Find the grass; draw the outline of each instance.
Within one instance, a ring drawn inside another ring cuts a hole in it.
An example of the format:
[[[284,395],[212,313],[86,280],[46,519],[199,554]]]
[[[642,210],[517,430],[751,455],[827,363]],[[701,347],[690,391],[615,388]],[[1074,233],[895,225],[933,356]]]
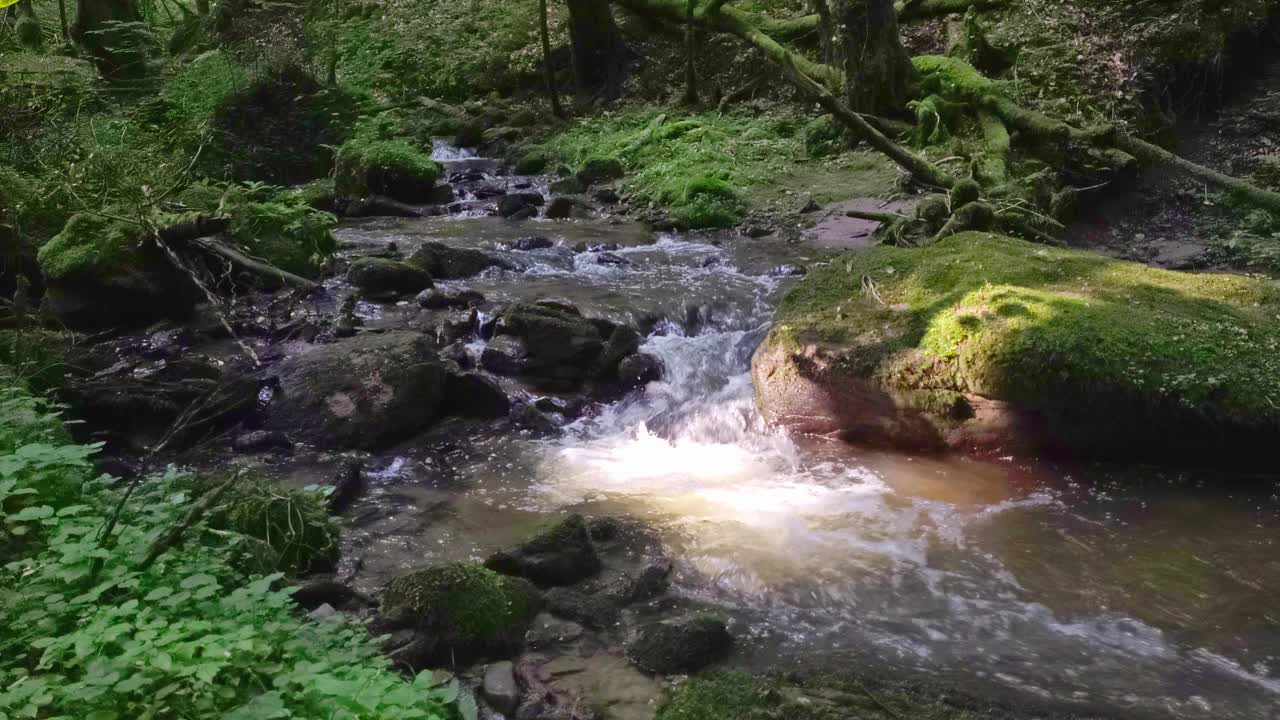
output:
[[[1280,424],[1280,291],[1270,282],[1230,275],[1198,275],[1164,271],[1081,252],[1051,249],[991,234],[966,233],[922,249],[884,248],[844,257],[805,278],[780,304],[774,342],[819,342],[838,350],[841,366],[860,376],[874,376],[885,386],[961,392],[1009,401],[1020,407],[1037,410],[1060,432],[1103,442],[1115,428],[1177,428],[1182,423],[1269,433]]]

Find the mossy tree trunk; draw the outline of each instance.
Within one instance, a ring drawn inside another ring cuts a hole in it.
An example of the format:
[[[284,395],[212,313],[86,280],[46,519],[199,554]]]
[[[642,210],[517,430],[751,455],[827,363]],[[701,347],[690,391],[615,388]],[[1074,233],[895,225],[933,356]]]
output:
[[[77,19],[72,32],[73,39],[90,53],[102,73],[110,78],[139,75],[143,72],[144,55],[131,41],[135,35],[120,26],[143,22],[136,0],[77,0]]]
[[[686,56],[685,77],[685,90],[684,101],[686,105],[695,106],[698,101],[696,59],[697,35],[697,24],[695,20],[696,0],[687,0],[687,21],[685,29],[685,52]]]
[[[15,27],[19,42],[29,50],[40,50],[43,44],[43,31],[35,11],[33,0],[20,0],[14,7],[14,12],[17,19]]]
[[[893,0],[828,0],[833,33],[833,49],[838,66],[845,72],[845,102],[854,112],[886,116],[901,115],[911,97],[912,65],[899,34],[897,15]]]
[[[620,93],[626,48],[613,16],[609,0],[566,0],[569,13],[569,28],[574,76],[577,91],[580,97],[587,97],[602,91],[607,97],[615,97]]]

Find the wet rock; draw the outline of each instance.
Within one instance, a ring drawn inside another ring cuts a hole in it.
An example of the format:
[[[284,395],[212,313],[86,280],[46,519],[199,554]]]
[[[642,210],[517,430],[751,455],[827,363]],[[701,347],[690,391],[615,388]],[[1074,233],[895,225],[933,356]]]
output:
[[[546,659],[536,655],[524,655],[516,661],[515,672],[518,682],[525,690],[521,703],[515,714],[515,720],[603,720],[600,714],[584,704],[582,698],[577,693],[569,694],[555,689],[548,684],[552,681],[552,674],[548,669]],[[562,670],[567,674],[579,674],[585,668],[579,665]],[[646,717],[649,713],[642,713],[638,717]]]
[[[518,239],[511,244],[512,250],[525,251],[532,251],[542,249],[550,248],[554,246],[554,242],[545,237],[539,236],[531,236]]]
[[[510,416],[513,423],[517,426],[529,431],[538,436],[547,436],[555,434],[559,429],[562,423],[559,416],[543,411],[531,404],[521,402],[514,405]]]
[[[447,346],[440,351],[440,357],[447,362],[452,362],[456,364],[462,369],[470,369],[475,365],[474,360],[471,354],[466,347],[466,343],[459,341],[451,344]]]
[[[528,364],[528,350],[523,342],[518,338],[506,335],[499,335],[490,340],[482,352],[479,365],[486,370],[501,375],[519,375],[526,371]]]
[[[723,620],[710,614],[699,613],[684,617],[652,623],[639,629],[635,637],[626,647],[627,658],[640,669],[657,674],[691,673],[702,669],[727,655],[732,646],[733,640]]]
[[[527,372],[539,378],[571,384],[580,384],[596,362],[603,347],[603,342],[597,329],[591,322],[572,312],[545,304],[518,303],[508,308],[501,316],[496,333],[520,338],[528,351]]]
[[[600,182],[617,179],[623,177],[624,170],[620,161],[614,158],[594,158],[585,163],[575,176],[582,185],[587,187]]]
[[[612,252],[600,252],[596,258],[596,262],[601,265],[622,266],[631,265],[630,261],[623,257]]]
[[[479,659],[507,656],[520,647],[530,623],[540,606],[538,594],[527,582],[498,574],[477,564],[460,562],[435,565],[395,579],[388,584],[381,598],[382,616],[371,625],[371,633],[382,634],[407,629],[415,630],[412,639],[393,651],[395,658],[415,668],[465,666]]]
[[[569,301],[561,298],[541,298],[534,301],[534,305],[540,308],[545,308],[557,312],[575,316],[582,317],[581,311]]]
[[[769,330],[768,326],[763,326],[744,334],[735,346],[735,356],[741,363],[745,364],[749,363],[754,353],[764,340],[767,335]]]
[[[718,266],[722,263],[720,258],[716,256],[708,256],[702,261],[701,266],[703,269]]]
[[[505,189],[493,183],[485,182],[474,186],[470,190],[471,194],[478,199],[491,199],[497,197],[501,197],[506,195]],[[472,182],[483,179],[484,175],[480,173],[470,173],[472,174],[459,175],[452,179],[456,182]]]
[[[232,448],[235,452],[247,454],[276,451],[291,453],[294,448],[294,444],[285,433],[261,430],[256,430],[239,435],[232,443]]]
[[[500,259],[480,251],[466,248],[456,248],[437,242],[426,242],[411,255],[408,262],[427,271],[435,279],[456,279],[472,277],[491,267],[505,267],[505,263]]]
[[[450,414],[464,417],[487,418],[501,418],[509,415],[511,407],[510,400],[497,382],[486,376],[472,372],[450,373],[446,389],[446,411]]]
[[[503,196],[498,199],[497,208],[498,215],[505,218],[510,218],[520,212],[525,211],[531,206],[518,194],[509,194]]]
[[[339,612],[330,605],[326,603],[307,613],[307,618],[318,621],[335,619],[339,616]]]
[[[455,196],[454,188],[449,183],[439,183],[431,189],[430,202],[437,204],[446,204],[452,201]]]
[[[583,626],[575,622],[557,618],[550,614],[544,612],[534,619],[531,627],[526,634],[525,641],[527,646],[534,649],[543,648],[573,642],[582,636],[584,632]]]
[[[607,591],[617,602],[623,605],[645,601],[661,595],[668,590],[673,564],[669,559],[661,558],[648,562],[637,575],[623,578],[613,584]]]
[[[593,193],[594,199],[602,203],[609,204],[613,204],[619,202],[621,198],[615,190],[611,188],[600,188]]]
[[[520,699],[520,692],[516,680],[513,663],[509,661],[501,661],[487,665],[482,682],[482,693],[485,700],[495,709],[502,713],[507,714],[514,712]]]
[[[358,259],[351,264],[347,274],[347,280],[366,294],[403,294],[416,293],[432,286],[432,277],[428,272],[415,265],[390,259],[368,257]]]
[[[588,530],[593,540],[599,542],[609,542],[615,540],[619,535],[621,528],[621,524],[617,518],[611,517],[593,518],[588,524]]]
[[[327,496],[327,506],[331,514],[340,514],[344,512],[365,492],[366,486],[363,461],[353,459],[344,462],[335,475],[332,485],[333,491]]]
[[[415,298],[420,307],[427,309],[440,309],[458,307],[475,307],[481,305],[486,301],[484,295],[474,290],[447,290],[439,288],[432,288],[419,293]]]
[[[548,611],[554,615],[580,624],[585,627],[599,631],[609,630],[620,622],[621,615],[619,606],[613,597],[605,594],[591,594],[571,588],[558,587],[548,590],[545,596]]]
[[[349,217],[407,217],[411,218],[424,217],[430,214],[419,207],[381,195],[372,195],[352,200],[345,205],[344,214]]]
[[[283,361],[274,369],[279,385],[269,407],[264,428],[290,432],[294,437],[324,447],[376,449],[411,436],[429,426],[439,416],[444,397],[446,370],[432,349],[428,339],[412,331],[380,334],[368,334],[332,344],[312,347]]]
[[[544,214],[547,219],[566,219],[571,217],[576,203],[570,198],[563,196],[558,196],[553,199],[548,206]]]
[[[532,206],[527,205],[516,212],[508,216],[506,216],[508,220],[517,221],[521,221],[533,218],[537,216],[537,210]]]
[[[486,566],[504,574],[524,577],[541,586],[553,586],[570,585],[593,575],[601,569],[601,563],[587,530],[585,521],[581,515],[574,514],[548,528],[517,547],[496,553],[486,560]]]
[[[760,225],[745,225],[738,230],[740,234],[753,239],[767,236],[773,232],[770,228]]]
[[[592,252],[614,252],[620,249],[620,245],[615,242],[611,242],[607,243],[589,245],[588,250]]]
[[[601,354],[597,372],[601,377],[611,377],[615,375],[619,364],[624,358],[637,352],[642,342],[642,338],[636,330],[626,325],[617,325],[609,336]]]
[[[625,388],[637,388],[661,380],[665,372],[665,368],[660,358],[647,353],[635,353],[623,359],[618,365],[617,376],[619,383]]]

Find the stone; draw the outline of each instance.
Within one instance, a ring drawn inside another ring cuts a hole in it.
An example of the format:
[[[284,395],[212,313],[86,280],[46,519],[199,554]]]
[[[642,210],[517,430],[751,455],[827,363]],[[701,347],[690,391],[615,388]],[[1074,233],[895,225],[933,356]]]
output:
[[[348,269],[347,280],[366,294],[405,294],[416,293],[433,286],[431,274],[415,265],[395,260],[371,257],[356,259]]]
[[[286,433],[261,430],[257,430],[238,435],[232,444],[232,449],[236,452],[248,454],[276,451],[286,453],[291,453],[295,446]]]
[[[607,630],[617,625],[621,617],[620,608],[613,597],[603,594],[591,594],[570,588],[558,587],[549,590],[545,595],[548,611],[554,615],[580,624],[584,627],[599,631]]]
[[[349,586],[330,579],[323,579],[308,580],[294,589],[291,596],[299,608],[305,611],[312,611],[323,606],[340,609],[353,609],[362,604],[364,599]]]
[[[264,429],[290,432],[294,438],[325,448],[378,449],[407,438],[427,428],[439,416],[444,401],[446,372],[426,337],[412,332],[399,331],[380,334],[368,333],[332,344],[311,346],[281,362],[273,371],[278,384],[268,405]]]
[[[597,361],[604,345],[597,328],[589,320],[566,310],[545,304],[518,303],[509,307],[500,317],[496,331],[500,335],[510,335],[520,339],[528,351],[528,370],[531,374],[572,383],[581,383]]]
[[[627,658],[641,670],[658,674],[692,673],[702,669],[726,656],[734,643],[722,618],[706,613],[697,613],[678,618],[651,623],[640,628],[625,650]]]
[[[482,352],[479,365],[484,369],[500,375],[519,375],[525,372],[528,366],[528,351],[523,342],[518,338],[500,334],[489,341]]]
[[[497,204],[497,212],[501,217],[510,218],[520,212],[525,210],[529,205],[520,194],[508,194],[499,197]]]
[[[598,374],[604,377],[611,377],[615,375],[619,364],[624,358],[639,351],[642,339],[637,331],[629,326],[623,325],[617,325],[609,336],[601,355],[597,370]]]
[[[588,187],[599,182],[623,178],[624,170],[620,161],[615,158],[594,158],[587,161],[579,170],[575,176],[583,186]]]
[[[510,413],[511,405],[510,400],[497,382],[487,376],[474,372],[450,373],[446,388],[446,410],[449,414],[464,417],[487,418],[504,418]]]
[[[1280,342],[1280,298],[1272,284],[1232,275],[1179,273],[1125,262],[1097,254],[1047,247],[989,233],[965,232],[916,250],[880,247],[844,256],[801,280],[782,301],[772,329],[752,359],[757,404],[768,421],[794,431],[916,451],[950,450],[985,456],[1067,454],[1076,459],[1211,460],[1228,456],[1240,464],[1266,463],[1262,449],[1280,444],[1280,409],[1265,398],[1280,397],[1280,374],[1274,372],[1276,354],[1264,348]],[[1206,356],[1195,348],[1214,347]]]
[[[605,187],[597,190],[593,193],[594,199],[602,203],[609,204],[614,204],[620,201],[620,196],[614,189]]]
[[[531,219],[537,216],[537,209],[530,205],[526,205],[516,212],[507,217],[508,220],[515,221],[521,221]]]
[[[575,622],[557,618],[546,612],[536,617],[526,634],[525,641],[528,647],[535,649],[550,647],[572,642],[582,637],[584,630],[583,626]]]
[[[439,318],[435,325],[435,335],[437,340],[443,344],[451,343],[457,340],[469,338],[477,332],[479,319],[478,311],[474,308],[451,310]]]
[[[635,353],[623,359],[618,365],[617,376],[619,383],[625,388],[638,388],[653,382],[661,380],[665,372],[664,365],[660,359],[648,353]]]
[[[462,307],[474,307],[482,305],[485,301],[485,296],[477,291],[471,290],[447,290],[439,288],[432,288],[423,291],[417,295],[415,299],[421,308],[430,309],[440,309]]]
[[[326,499],[330,514],[340,514],[344,512],[365,492],[366,484],[363,461],[355,459],[350,459],[343,462],[334,477],[332,484],[332,490]]]
[[[306,614],[308,618],[319,621],[324,620],[333,620],[338,618],[339,612],[329,604],[323,604]]]
[[[482,682],[482,693],[485,700],[495,709],[504,714],[509,714],[515,711],[520,699],[520,691],[516,681],[513,662],[509,661],[500,661],[487,665]]]
[[[491,267],[507,267],[502,260],[481,251],[467,248],[456,248],[437,242],[426,242],[409,257],[409,263],[425,270],[435,279],[459,279],[472,277]]]
[[[551,201],[544,213],[544,217],[548,219],[566,219],[571,217],[576,203],[570,198],[563,196],[558,196]]]
[[[541,587],[571,585],[595,574],[602,565],[588,532],[584,519],[581,515],[573,514],[556,524],[547,528],[519,546],[493,554],[486,561],[486,566],[504,574],[525,577]]]
[[[571,177],[558,180],[550,185],[549,189],[553,194],[562,195],[574,195],[583,193],[586,189],[582,182],[575,177]]]
[[[511,244],[511,249],[519,251],[530,251],[549,248],[553,247],[555,243],[551,240],[542,236],[531,236],[518,239]]]
[[[648,562],[636,575],[622,578],[609,588],[608,592],[622,605],[645,601],[665,593],[669,586],[673,564],[669,559],[660,558]]]
[[[804,265],[794,264],[782,264],[769,269],[767,274],[771,277],[788,277],[801,276],[807,274],[808,270]]]

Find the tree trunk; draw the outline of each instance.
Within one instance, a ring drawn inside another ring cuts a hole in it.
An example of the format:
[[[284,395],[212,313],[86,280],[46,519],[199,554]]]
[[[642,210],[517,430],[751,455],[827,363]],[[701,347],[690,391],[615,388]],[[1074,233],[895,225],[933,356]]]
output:
[[[145,70],[145,50],[135,42],[136,32],[118,26],[118,24],[142,22],[142,17],[135,0],[77,0],[77,19],[72,32],[73,39],[87,50],[94,59],[100,71],[109,78],[115,78],[141,75]]]
[[[835,31],[833,25],[829,0],[811,0],[818,19],[817,25],[819,36],[822,62],[826,64],[834,64],[836,61],[833,43]]]
[[[854,112],[891,116],[902,114],[911,96],[912,66],[908,55],[901,42],[893,0],[829,0],[834,31],[834,52],[845,75],[845,101]]]
[[[696,6],[695,0],[687,0],[687,15],[688,19],[685,29],[685,52],[686,56],[685,79],[685,92],[684,101],[686,105],[693,106],[698,103],[696,60],[697,34],[697,25],[694,18]]]
[[[63,44],[70,43],[71,39],[66,9],[66,0],[58,0],[61,29],[61,36]]]
[[[623,66],[625,61],[625,46],[612,14],[609,0],[566,0],[569,11],[569,27],[575,83],[579,96],[586,97],[602,89],[608,97],[615,97],[620,93]]]
[[[559,100],[559,95],[552,63],[552,55],[549,34],[548,21],[547,0],[540,0],[540,40],[542,52],[544,79],[553,114],[558,118],[564,118],[564,113]]]
[[[35,51],[40,50],[43,44],[43,31],[34,8],[33,0],[21,0],[13,7],[17,20],[15,27],[19,42],[27,49]]]

